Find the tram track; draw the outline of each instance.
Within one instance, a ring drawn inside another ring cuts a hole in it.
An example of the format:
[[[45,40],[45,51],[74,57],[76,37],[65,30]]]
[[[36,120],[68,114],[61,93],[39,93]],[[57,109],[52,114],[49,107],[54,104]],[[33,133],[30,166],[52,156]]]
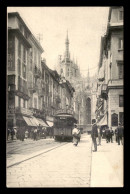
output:
[[[65,142],[65,143],[61,145],[61,144],[55,147],[48,148],[48,149],[38,154],[31,156],[20,161],[16,162],[13,164],[7,166],[7,168],[11,168],[12,167],[20,164],[24,162],[39,156],[46,153],[61,147],[69,143],[70,142]]]

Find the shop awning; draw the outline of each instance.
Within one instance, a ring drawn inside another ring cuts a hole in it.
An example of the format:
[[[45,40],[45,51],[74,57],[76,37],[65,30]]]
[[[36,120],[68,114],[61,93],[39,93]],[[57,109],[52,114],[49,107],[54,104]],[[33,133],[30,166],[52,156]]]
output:
[[[100,122],[96,124],[100,126],[107,125],[107,115],[105,114],[103,118],[99,121]]]
[[[29,118],[32,124],[32,126],[38,126],[34,119],[35,118],[30,117],[32,118]]]
[[[32,116],[33,121],[35,124],[35,126],[39,126],[40,123],[39,122],[36,118],[37,117]]]
[[[33,126],[33,125],[29,118],[24,116],[23,117],[28,126]]]
[[[51,127],[53,126],[53,122],[49,121],[46,121],[50,128]]]
[[[36,118],[38,120],[39,124],[43,126],[44,127],[48,127],[48,126],[42,119]]]

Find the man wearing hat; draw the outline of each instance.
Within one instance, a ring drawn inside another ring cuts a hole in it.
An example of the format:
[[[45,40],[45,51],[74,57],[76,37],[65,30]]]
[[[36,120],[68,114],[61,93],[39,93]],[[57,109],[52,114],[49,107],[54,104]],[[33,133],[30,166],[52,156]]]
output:
[[[97,128],[96,119],[93,119],[92,122],[92,128],[91,135],[94,146],[94,148],[93,152],[96,152],[97,150],[97,145],[96,138],[98,137],[98,133]]]
[[[117,137],[118,145],[120,145],[120,140],[122,144],[124,143],[122,143],[123,131],[123,126],[122,128],[120,121],[117,128]]]

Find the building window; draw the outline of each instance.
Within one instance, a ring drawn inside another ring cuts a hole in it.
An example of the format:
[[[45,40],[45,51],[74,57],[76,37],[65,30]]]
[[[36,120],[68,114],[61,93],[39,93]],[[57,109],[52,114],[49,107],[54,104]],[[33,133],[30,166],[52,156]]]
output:
[[[119,112],[119,121],[122,125],[124,122],[124,113],[123,112]]]
[[[123,79],[123,62],[118,62],[118,71],[119,79]]]
[[[34,98],[34,108],[37,109],[37,98]]]
[[[111,125],[114,126],[118,126],[118,114],[114,113],[111,115]]]
[[[8,54],[8,67],[12,68],[13,66],[13,58],[12,54]]]
[[[26,80],[26,66],[27,65],[23,64],[23,76]]]
[[[89,98],[87,98],[86,103],[87,117],[86,116],[87,124],[91,124],[91,99]]]
[[[124,101],[123,95],[119,95],[119,107],[123,107],[123,99]]]
[[[119,38],[119,49],[122,50],[123,50],[123,38]]]
[[[30,71],[32,71],[32,58],[30,58]]]
[[[22,98],[18,97],[18,106],[21,107],[21,99]]]
[[[21,61],[22,60],[18,59],[18,75],[21,75]]]
[[[18,43],[18,57],[21,58],[21,44],[19,40]]]
[[[23,49],[23,62],[26,63],[26,50],[24,46]]]
[[[119,10],[119,20],[123,20],[123,10]]]

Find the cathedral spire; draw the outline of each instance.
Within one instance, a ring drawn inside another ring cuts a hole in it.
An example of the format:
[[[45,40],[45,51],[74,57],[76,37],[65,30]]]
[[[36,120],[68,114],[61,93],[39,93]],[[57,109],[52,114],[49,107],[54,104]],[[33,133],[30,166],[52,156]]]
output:
[[[89,69],[89,65],[88,67],[88,71],[87,80],[88,86],[90,86],[90,82]]]
[[[65,58],[70,58],[69,47],[69,40],[68,35],[68,31],[67,29],[67,34],[65,44],[66,45]]]

